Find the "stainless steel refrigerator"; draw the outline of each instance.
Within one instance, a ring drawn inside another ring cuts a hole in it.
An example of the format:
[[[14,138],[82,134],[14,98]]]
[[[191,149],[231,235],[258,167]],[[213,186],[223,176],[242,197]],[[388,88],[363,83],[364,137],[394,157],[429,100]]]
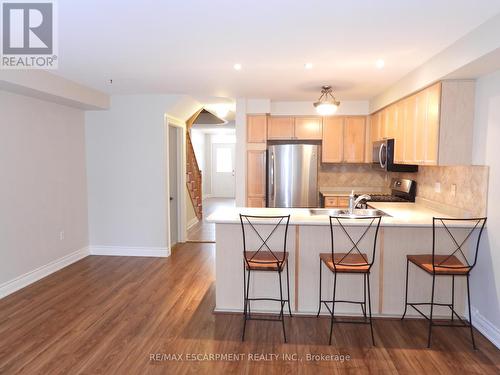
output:
[[[311,144],[281,144],[268,146],[267,187],[267,195],[268,207],[287,207],[291,208],[310,207],[318,207],[319,197],[317,185],[318,171],[318,162],[319,146]]]

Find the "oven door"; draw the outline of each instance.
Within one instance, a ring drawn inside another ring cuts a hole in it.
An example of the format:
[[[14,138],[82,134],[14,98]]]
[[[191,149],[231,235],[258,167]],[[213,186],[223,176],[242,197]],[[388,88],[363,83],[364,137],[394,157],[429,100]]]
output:
[[[373,143],[372,155],[372,159],[373,167],[377,169],[386,170],[387,170],[388,152],[387,142],[385,141],[377,141]]]

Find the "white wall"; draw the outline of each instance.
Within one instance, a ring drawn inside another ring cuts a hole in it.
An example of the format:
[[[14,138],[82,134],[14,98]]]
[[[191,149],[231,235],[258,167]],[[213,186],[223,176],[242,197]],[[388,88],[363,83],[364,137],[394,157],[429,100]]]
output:
[[[85,158],[84,112],[81,110],[3,91],[0,91],[0,254],[0,297],[16,289],[29,279],[31,282],[85,255],[88,239],[87,212],[87,198]],[[14,279],[28,274],[27,278],[10,283]],[[64,238],[60,240],[60,234],[64,230]]]
[[[430,84],[446,77],[455,79],[476,78],[476,71],[482,71],[488,67],[482,66],[471,67],[476,61],[480,60],[484,57],[500,48],[500,13],[467,34],[414,70],[390,87],[370,100],[370,114],[385,106]],[[488,64],[498,65],[498,59],[495,61],[488,61]],[[461,70],[468,65],[468,70]]]
[[[306,115],[317,116],[317,113],[313,105],[314,101],[273,101],[271,104],[271,115],[292,115],[297,116]],[[338,108],[337,115],[365,115],[369,114],[369,102],[361,100],[359,101],[342,101]]]
[[[168,255],[168,227],[166,207],[166,191],[167,181],[166,170],[165,113],[171,114],[184,120],[198,109],[196,102],[177,95],[123,95],[112,97],[110,110],[106,111],[86,113],[87,160],[89,201],[89,230],[91,249],[95,249],[99,253],[125,253],[129,250],[135,254],[154,255]]]
[[[484,233],[477,264],[471,275],[472,287],[472,305],[476,311],[475,318],[475,324],[481,323],[487,327],[493,336],[489,338],[496,341],[496,345],[500,348],[500,214],[500,159],[498,155],[498,142],[500,138],[500,70],[492,74],[482,77],[477,81],[476,90],[476,108],[473,159],[473,164],[485,164],[490,166],[488,201],[488,220],[486,232]]]

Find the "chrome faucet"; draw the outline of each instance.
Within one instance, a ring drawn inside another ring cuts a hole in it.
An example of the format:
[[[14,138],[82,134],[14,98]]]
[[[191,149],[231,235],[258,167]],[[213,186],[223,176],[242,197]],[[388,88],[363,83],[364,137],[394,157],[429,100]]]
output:
[[[361,200],[366,199],[368,200],[372,198],[369,195],[365,194],[358,196],[355,200],[354,192],[353,190],[349,196],[349,214],[351,214],[351,216],[354,212],[354,208],[355,210],[359,203]]]

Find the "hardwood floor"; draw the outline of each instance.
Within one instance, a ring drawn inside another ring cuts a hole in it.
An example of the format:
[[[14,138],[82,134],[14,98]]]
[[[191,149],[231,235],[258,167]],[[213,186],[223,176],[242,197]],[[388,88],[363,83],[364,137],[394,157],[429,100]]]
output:
[[[231,198],[208,198],[203,201],[203,216],[202,220],[197,223],[190,228],[187,233],[187,242],[215,242],[215,224],[206,222],[205,219],[211,214],[218,208],[223,207],[235,207],[235,200]]]
[[[368,325],[336,325],[334,333],[334,345],[328,346],[329,319],[325,318],[295,317],[286,320],[289,344],[283,344],[280,323],[253,321],[248,322],[246,341],[241,343],[242,315],[212,314],[215,301],[214,278],[214,245],[190,243],[175,247],[169,259],[90,256],[0,301],[0,374],[66,374],[225,373],[266,374],[279,373],[304,374],[341,373],[429,373],[456,374],[461,373],[498,374],[500,370],[500,351],[477,332],[478,351],[472,351],[467,329],[436,328],[433,335],[433,349],[426,349],[426,326],[423,320],[376,320],[374,325],[377,347],[372,347]],[[187,356],[195,354],[233,354],[233,360],[188,360]],[[307,360],[310,354],[321,355],[350,355],[350,360]],[[183,356],[182,360],[175,360],[174,355]],[[279,356],[271,361],[271,354]]]

